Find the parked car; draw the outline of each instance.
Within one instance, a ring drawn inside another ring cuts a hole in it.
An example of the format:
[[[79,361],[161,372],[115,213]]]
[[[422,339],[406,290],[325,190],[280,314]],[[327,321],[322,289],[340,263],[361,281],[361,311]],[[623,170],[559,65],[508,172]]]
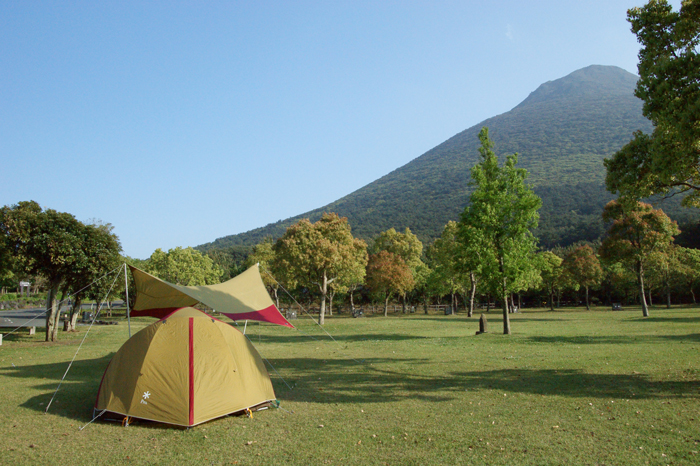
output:
[[[613,311],[618,310],[622,310],[622,308],[621,303],[612,303],[612,309]]]

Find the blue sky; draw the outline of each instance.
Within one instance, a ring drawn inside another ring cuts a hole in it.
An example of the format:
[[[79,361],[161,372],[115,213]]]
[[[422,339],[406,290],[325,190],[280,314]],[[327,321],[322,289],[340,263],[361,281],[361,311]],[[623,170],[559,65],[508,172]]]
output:
[[[34,199],[44,207],[73,213],[80,220],[98,219],[113,224],[127,255],[145,259],[155,250],[198,245],[226,235],[243,232],[320,207],[356,190],[408,162],[457,133],[485,119],[512,109],[540,85],[592,64],[615,65],[636,74],[638,45],[626,21],[626,10],[645,2],[609,0],[571,1],[432,1],[130,2],[58,2],[0,1],[0,154],[2,158],[0,206]]]

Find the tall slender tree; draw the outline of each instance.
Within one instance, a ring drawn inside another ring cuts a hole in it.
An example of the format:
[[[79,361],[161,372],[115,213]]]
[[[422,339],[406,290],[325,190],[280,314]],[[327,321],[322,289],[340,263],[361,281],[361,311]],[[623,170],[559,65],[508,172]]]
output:
[[[537,241],[530,231],[538,226],[538,211],[541,205],[541,200],[525,182],[527,170],[516,167],[518,158],[516,154],[508,155],[503,165],[499,166],[498,158],[493,150],[493,144],[488,134],[488,129],[484,127],[479,133],[481,162],[473,167],[471,173],[475,189],[471,195],[469,204],[462,214],[460,222],[464,231],[471,235],[470,241],[479,245],[478,249],[483,251],[483,276],[490,284],[492,289],[497,289],[502,299],[504,334],[511,334],[508,302],[509,294],[517,291],[522,284],[521,278],[533,264],[532,259]]]

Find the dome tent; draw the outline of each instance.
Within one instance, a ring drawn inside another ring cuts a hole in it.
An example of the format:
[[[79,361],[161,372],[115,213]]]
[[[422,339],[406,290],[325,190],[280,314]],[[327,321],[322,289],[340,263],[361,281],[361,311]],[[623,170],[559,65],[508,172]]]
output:
[[[261,357],[247,338],[240,331],[196,309],[187,307],[176,311],[136,333],[116,353],[103,375],[94,409],[96,413],[103,411],[129,417],[189,427],[223,416],[271,402],[276,399],[270,379]]]

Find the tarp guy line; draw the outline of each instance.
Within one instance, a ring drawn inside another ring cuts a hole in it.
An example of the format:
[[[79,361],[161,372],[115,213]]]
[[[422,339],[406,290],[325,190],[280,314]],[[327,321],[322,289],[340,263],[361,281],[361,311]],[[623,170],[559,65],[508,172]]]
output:
[[[342,348],[341,344],[327,331],[311,316],[301,304],[297,302],[295,298],[275,279],[275,277],[270,274],[264,266],[263,269],[280,287],[300,308],[303,312],[331,338],[338,346]],[[346,354],[345,355],[357,363],[361,363],[364,361],[360,361]]]

